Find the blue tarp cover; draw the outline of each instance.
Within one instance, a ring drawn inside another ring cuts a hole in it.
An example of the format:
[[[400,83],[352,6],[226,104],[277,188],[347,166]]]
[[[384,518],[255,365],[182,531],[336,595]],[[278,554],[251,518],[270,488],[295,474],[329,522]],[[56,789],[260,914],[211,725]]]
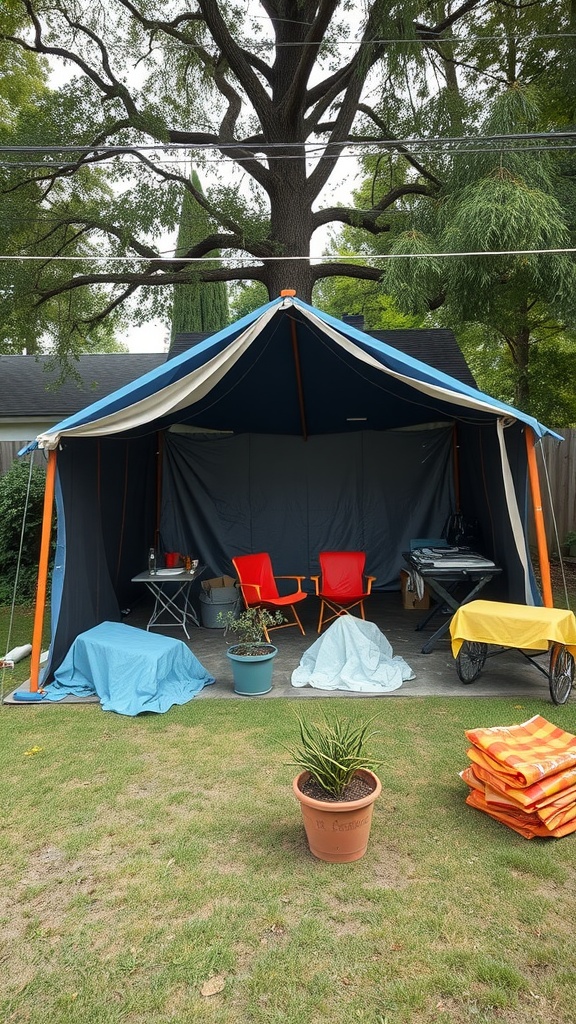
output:
[[[180,705],[189,701],[206,685],[213,683],[214,679],[182,641],[161,635],[157,635],[118,622],[104,622],[77,636],[55,675],[54,680],[46,690],[46,700],[58,701],[69,695],[80,697],[96,694],[100,699],[102,709],[132,716],[145,712],[165,712],[174,704]]]

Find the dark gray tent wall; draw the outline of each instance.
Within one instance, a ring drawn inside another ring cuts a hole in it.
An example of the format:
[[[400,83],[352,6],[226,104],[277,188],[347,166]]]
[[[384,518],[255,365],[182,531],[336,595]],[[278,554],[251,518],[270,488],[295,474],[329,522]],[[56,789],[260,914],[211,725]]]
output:
[[[417,530],[440,533],[451,503],[452,432],[449,424],[439,428],[380,432],[370,431],[312,436],[305,441],[296,436],[246,434],[222,437],[169,433],[165,436],[161,533],[166,549],[191,552],[218,572],[231,572],[231,556],[261,550],[270,551],[277,573],[317,574],[319,553],[323,549],[361,549],[367,552],[367,570],[377,577],[379,589],[389,589],[398,585],[401,553]]]
[[[420,426],[413,430],[359,431],[344,435],[319,435],[309,438],[266,434],[210,435],[167,431],[158,436],[152,423],[145,434],[95,439],[64,437],[58,454],[59,530],[65,530],[65,564],[57,564],[53,575],[53,612],[56,625],[47,682],[77,635],[101,621],[121,619],[121,611],[143,598],[145,591],[130,579],[145,567],[147,550],[156,537],[158,456],[162,462],[159,548],[192,554],[208,564],[207,576],[232,573],[231,556],[245,552],[268,549],[278,573],[316,573],[318,551],[332,548],[365,549],[368,571],[377,576],[376,590],[398,589],[402,554],[412,536],[438,536],[454,506],[452,428],[450,424],[428,428]],[[506,569],[490,596],[524,602],[522,575],[508,520],[495,425],[458,426],[459,487],[462,511],[479,522],[483,551]],[[525,514],[527,473],[523,426],[517,422],[506,430],[506,442],[520,510]]]
[[[103,621],[120,621],[122,609],[128,608],[136,594],[131,578],[145,566],[145,552],[153,542],[156,519],[156,466],[157,438],[154,432],[143,437],[119,438],[66,438],[58,454],[58,490],[57,494],[58,542],[52,578],[52,615],[53,633],[50,665],[46,669],[45,682],[49,681],[77,635]]]

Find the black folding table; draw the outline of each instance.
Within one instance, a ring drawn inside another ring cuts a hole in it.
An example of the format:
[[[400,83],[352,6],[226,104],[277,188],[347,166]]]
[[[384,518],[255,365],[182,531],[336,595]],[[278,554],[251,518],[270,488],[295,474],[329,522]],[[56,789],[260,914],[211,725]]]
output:
[[[415,627],[417,631],[422,630],[444,608],[448,608],[452,613],[428,639],[422,649],[422,653],[430,653],[436,642],[448,632],[453,614],[463,605],[473,600],[478,594],[502,569],[490,560],[474,552],[462,549],[416,549],[409,552],[403,552],[403,556],[411,572],[418,573],[428,586],[432,597],[432,607]]]

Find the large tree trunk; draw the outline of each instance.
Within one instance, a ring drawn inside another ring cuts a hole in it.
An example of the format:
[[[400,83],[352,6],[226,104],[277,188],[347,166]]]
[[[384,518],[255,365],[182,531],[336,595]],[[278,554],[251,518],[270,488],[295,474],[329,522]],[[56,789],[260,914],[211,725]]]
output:
[[[284,257],[304,257],[304,259],[295,259],[271,261],[265,265],[266,283],[271,299],[277,297],[282,289],[292,288],[303,301],[311,302],[314,275],[308,259],[313,228],[312,212],[306,194],[306,174],[304,162],[287,160],[283,169],[285,176],[271,191],[270,197],[271,213],[271,238],[278,247],[278,254]]]

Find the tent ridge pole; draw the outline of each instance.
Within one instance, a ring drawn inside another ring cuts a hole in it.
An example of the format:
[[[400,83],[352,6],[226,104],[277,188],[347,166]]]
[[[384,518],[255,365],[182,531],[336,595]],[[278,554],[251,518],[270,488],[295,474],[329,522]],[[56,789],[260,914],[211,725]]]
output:
[[[293,356],[294,357],[297,386],[300,415],[302,435],[306,442],[308,435],[302,382],[296,325],[295,321],[291,316],[290,320],[291,324],[291,332]]]

